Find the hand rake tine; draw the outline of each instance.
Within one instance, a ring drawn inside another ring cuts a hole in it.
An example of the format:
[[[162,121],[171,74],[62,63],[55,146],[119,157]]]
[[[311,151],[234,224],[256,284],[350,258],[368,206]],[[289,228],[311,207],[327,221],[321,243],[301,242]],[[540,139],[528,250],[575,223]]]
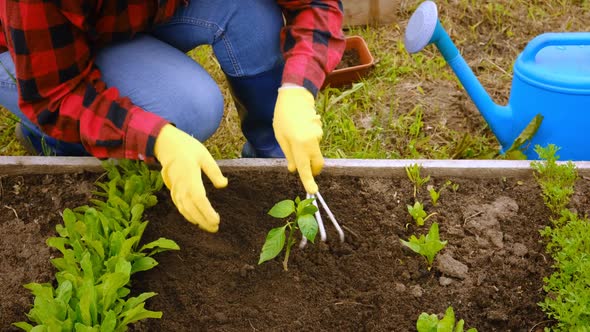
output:
[[[323,243],[327,240],[327,236],[325,228],[322,217],[320,213],[320,209],[318,204],[317,199],[313,199],[315,200],[311,203],[317,208],[317,210],[315,214],[316,220],[318,223],[319,230],[320,234],[320,238]],[[317,198],[315,197],[317,196],[313,194],[309,194],[309,198]]]
[[[317,192],[316,196],[318,200],[319,200],[322,207],[326,212],[327,213],[329,218],[336,229],[339,235],[340,239],[341,242],[345,242],[344,241],[345,236],[343,231],[336,219],[323,198],[319,192]]]

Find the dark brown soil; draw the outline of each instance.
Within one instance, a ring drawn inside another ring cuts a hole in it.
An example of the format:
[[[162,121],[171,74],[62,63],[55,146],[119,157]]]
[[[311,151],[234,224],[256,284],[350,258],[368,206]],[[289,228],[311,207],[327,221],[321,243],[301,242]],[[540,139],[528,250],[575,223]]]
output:
[[[185,221],[177,212],[166,192],[160,194],[160,203],[148,212],[149,225],[146,240],[163,236],[176,240],[182,248],[180,252],[164,253],[157,257],[161,265],[140,275],[133,286],[136,291],[154,291],[160,294],[148,303],[150,309],[164,311],[163,319],[143,322],[134,327],[138,331],[319,331],[413,331],[416,319],[421,312],[442,313],[450,304],[467,324],[482,331],[526,331],[546,319],[536,305],[543,297],[542,278],[550,273],[550,268],[538,230],[547,224],[548,215],[533,179],[501,179],[485,180],[453,179],[459,186],[458,191],[444,190],[436,207],[431,205],[425,190],[418,196],[428,211],[439,213],[426,222],[437,221],[441,228],[441,238],[449,242],[430,272],[423,259],[401,246],[399,240],[428,230],[414,226],[405,206],[412,202],[412,187],[407,179],[339,177],[319,176],[319,184],[325,198],[344,228],[347,236],[345,243],[338,243],[330,226],[328,243],[318,243],[303,250],[295,249],[286,272],[282,270],[280,259],[257,266],[259,253],[267,231],[281,222],[265,214],[275,202],[301,194],[302,190],[295,177],[287,174],[230,173],[230,186],[222,191],[209,188],[211,201],[221,215],[222,223],[218,234],[207,234]],[[59,213],[64,208],[85,204],[95,175],[6,177],[2,179],[0,233],[0,330],[9,329],[9,323],[24,319],[32,298],[21,285],[25,283],[50,281],[53,274],[49,259],[53,253],[43,243],[60,220]],[[588,213],[589,188],[587,180],[579,180],[573,204],[582,213]],[[447,179],[432,179],[431,184],[438,186]]]
[[[344,53],[340,62],[336,67],[335,69],[340,69],[357,66],[361,64],[360,57],[358,50],[354,49],[347,49]]]

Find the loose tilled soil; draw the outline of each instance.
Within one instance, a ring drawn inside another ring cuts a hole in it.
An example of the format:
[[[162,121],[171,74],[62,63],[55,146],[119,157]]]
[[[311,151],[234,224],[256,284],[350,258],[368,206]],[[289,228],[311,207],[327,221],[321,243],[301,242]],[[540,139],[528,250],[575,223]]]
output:
[[[212,203],[221,215],[222,223],[218,234],[204,233],[183,219],[177,212],[166,191],[159,194],[160,202],[145,215],[150,222],[145,241],[163,236],[178,241],[182,251],[162,253],[157,258],[161,264],[154,269],[138,275],[133,284],[134,291],[156,291],[159,295],[147,302],[150,309],[164,311],[163,319],[140,322],[132,330],[141,331],[414,331],[415,321],[421,312],[442,313],[450,304],[467,324],[482,331],[529,331],[536,323],[539,331],[548,323],[536,304],[543,299],[542,278],[550,273],[550,264],[538,231],[548,223],[548,215],[533,179],[451,179],[460,185],[458,191],[443,190],[438,206],[430,205],[425,190],[418,195],[428,211],[438,213],[426,222],[439,221],[442,239],[449,241],[430,272],[423,259],[400,245],[400,239],[406,239],[412,234],[424,234],[427,228],[414,226],[405,206],[413,202],[411,185],[407,179],[319,176],[319,185],[326,200],[345,229],[346,241],[341,244],[329,225],[329,241],[294,250],[287,273],[282,270],[281,259],[256,265],[267,230],[282,223],[266,214],[273,204],[303,192],[295,176],[281,173],[229,173],[230,186],[222,190],[208,189]],[[9,323],[24,319],[33,298],[21,285],[30,282],[51,282],[54,271],[48,260],[57,253],[45,247],[45,239],[54,234],[54,225],[60,221],[59,211],[87,203],[96,174],[3,177],[1,182],[0,227],[0,331],[11,330]],[[572,205],[581,213],[588,213],[590,190],[588,180],[579,180]],[[439,186],[447,179],[436,178],[429,183]]]

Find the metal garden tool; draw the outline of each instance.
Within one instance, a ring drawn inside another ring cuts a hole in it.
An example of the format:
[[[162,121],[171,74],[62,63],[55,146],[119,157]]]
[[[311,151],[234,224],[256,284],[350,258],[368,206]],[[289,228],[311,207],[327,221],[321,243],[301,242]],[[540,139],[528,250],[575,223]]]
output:
[[[590,160],[590,150],[586,146],[590,136],[588,128],[590,117],[588,110],[590,103],[590,32],[569,32],[540,34],[529,42],[514,63],[511,94],[508,104],[504,106],[495,104],[478,80],[439,21],[436,4],[431,1],[425,1],[419,6],[410,19],[405,34],[404,43],[408,53],[416,53],[431,43],[435,44],[458,78],[502,146],[502,153],[511,148],[519,146],[528,159],[539,159],[534,149],[537,144],[543,146],[553,144],[561,148],[559,157],[566,160]],[[523,142],[521,133],[531,132],[530,144]]]
[[[341,227],[326,203],[319,191],[315,194],[311,194],[307,193],[306,196],[307,199],[311,198],[315,198],[313,202],[317,209],[318,209],[315,214],[315,218],[318,223],[319,232],[321,241],[324,242],[327,240],[327,235],[326,231],[320,211],[320,207],[324,210],[333,225],[338,233],[340,241],[344,243],[345,236],[343,231]],[[307,237],[303,236],[299,246],[300,248],[304,248],[307,243]]]

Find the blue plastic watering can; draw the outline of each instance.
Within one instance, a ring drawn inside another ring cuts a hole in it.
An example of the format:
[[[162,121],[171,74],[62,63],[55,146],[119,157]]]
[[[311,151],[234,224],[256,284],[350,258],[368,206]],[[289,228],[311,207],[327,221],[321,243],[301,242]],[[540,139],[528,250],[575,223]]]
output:
[[[537,145],[546,146],[552,143],[560,148],[559,155],[561,160],[590,160],[590,109],[590,33],[577,32],[571,33],[547,33],[539,35],[529,42],[514,64],[512,87],[508,105],[504,106],[495,104],[478,80],[439,21],[436,4],[431,1],[425,1],[419,6],[410,19],[405,34],[405,47],[409,53],[416,53],[431,43],[435,44],[460,81],[498,140],[504,153],[533,119],[539,114],[544,118],[534,137],[519,147],[528,159],[539,159],[533,148]]]

